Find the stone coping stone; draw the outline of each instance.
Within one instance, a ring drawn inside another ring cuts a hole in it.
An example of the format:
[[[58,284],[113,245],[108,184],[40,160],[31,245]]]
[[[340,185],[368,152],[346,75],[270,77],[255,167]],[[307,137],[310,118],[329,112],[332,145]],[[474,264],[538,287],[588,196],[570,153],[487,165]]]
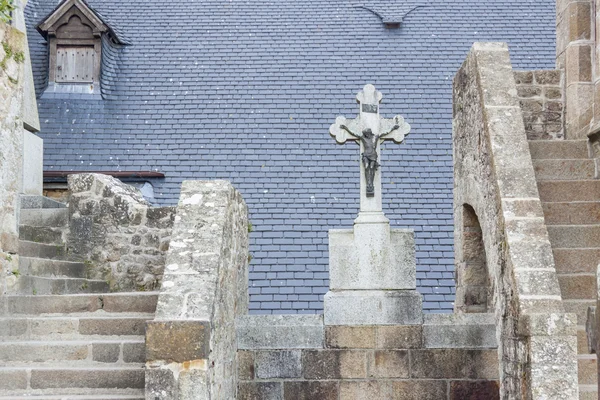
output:
[[[324,347],[324,327],[322,315],[245,315],[236,318],[236,325],[238,348],[243,350],[256,349],[303,349],[318,348],[320,349]]]
[[[496,329],[495,318],[494,314],[488,313],[458,314],[424,314],[423,336],[424,348],[467,348],[471,349],[480,348],[497,348]]]

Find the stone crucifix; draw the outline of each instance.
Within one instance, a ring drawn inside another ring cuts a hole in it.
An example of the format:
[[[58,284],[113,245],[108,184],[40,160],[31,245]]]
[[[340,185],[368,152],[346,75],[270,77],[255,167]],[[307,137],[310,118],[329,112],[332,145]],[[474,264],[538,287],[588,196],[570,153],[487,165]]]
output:
[[[404,121],[403,117],[398,115],[391,119],[381,118],[379,114],[379,104],[382,99],[382,95],[372,84],[367,84],[356,96],[357,101],[360,105],[360,111],[359,116],[351,120],[341,116],[336,118],[335,123],[331,125],[329,131],[339,145],[349,140],[360,142],[361,156],[362,160],[361,167],[360,190],[360,211],[382,213],[381,194],[381,173],[379,169],[380,143],[386,140],[392,140],[396,143],[401,143],[410,130],[410,125]]]

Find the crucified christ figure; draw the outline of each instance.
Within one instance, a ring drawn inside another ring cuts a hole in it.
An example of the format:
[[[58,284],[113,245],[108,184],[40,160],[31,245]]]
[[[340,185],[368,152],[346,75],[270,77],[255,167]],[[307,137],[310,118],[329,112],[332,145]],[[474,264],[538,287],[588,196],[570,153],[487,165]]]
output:
[[[365,169],[366,187],[366,197],[374,197],[374,181],[375,173],[380,165],[378,162],[377,145],[380,138],[399,128],[399,125],[396,124],[387,132],[375,136],[370,128],[364,129],[360,135],[353,132],[345,125],[340,125],[340,128],[345,130],[353,136],[359,138],[363,146],[362,161]]]

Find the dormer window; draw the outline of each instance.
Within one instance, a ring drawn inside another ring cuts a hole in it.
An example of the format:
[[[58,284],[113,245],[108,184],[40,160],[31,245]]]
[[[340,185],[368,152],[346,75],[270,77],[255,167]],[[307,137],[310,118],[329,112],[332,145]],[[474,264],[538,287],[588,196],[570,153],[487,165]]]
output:
[[[115,33],[103,20],[98,13],[91,8],[82,0],[65,0],[37,26],[38,31],[47,39],[49,54],[48,76],[49,88],[56,91],[98,93],[101,76],[102,54],[102,35],[108,35],[112,43],[121,44]]]

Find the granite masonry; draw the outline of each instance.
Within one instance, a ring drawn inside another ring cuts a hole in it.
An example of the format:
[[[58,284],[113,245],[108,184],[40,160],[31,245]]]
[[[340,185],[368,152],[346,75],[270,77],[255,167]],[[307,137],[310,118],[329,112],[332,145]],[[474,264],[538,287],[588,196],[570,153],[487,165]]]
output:
[[[69,175],[69,231],[67,245],[68,251],[73,258],[88,263],[88,277],[109,281],[112,291],[141,290],[152,290],[159,287],[165,264],[165,259],[175,215],[175,207],[151,207],[138,190],[107,175],[95,174]]]
[[[239,192],[227,181],[184,181],[176,214],[171,243],[167,255],[167,264],[159,295],[155,318],[148,323],[146,333],[146,399],[232,399],[236,398],[237,382],[236,341],[235,318],[248,312],[248,238],[249,228],[247,207]]]
[[[500,368],[500,394],[502,399],[513,398],[519,392],[524,399],[578,399],[576,315],[565,313],[537,187],[514,77],[506,43],[476,43],[454,78],[454,101],[453,142],[455,166],[454,189],[457,295],[456,310],[476,312],[495,310]],[[484,254],[486,260],[473,254]]]

